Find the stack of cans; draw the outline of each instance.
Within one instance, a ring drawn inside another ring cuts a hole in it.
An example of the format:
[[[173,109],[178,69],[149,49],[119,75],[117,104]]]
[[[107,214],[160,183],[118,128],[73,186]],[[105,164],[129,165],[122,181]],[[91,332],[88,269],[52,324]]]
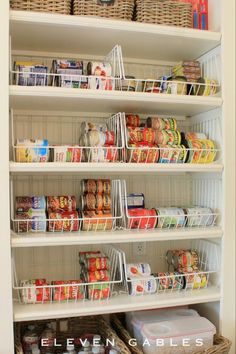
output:
[[[75,196],[66,195],[68,196],[47,196],[47,209],[49,221],[48,225],[48,229],[50,232],[75,231],[79,231],[79,214],[76,208],[76,200]]]

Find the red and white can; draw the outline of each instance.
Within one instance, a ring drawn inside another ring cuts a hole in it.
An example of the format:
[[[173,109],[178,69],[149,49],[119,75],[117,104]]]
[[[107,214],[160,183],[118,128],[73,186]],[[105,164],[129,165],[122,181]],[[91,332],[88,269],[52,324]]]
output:
[[[66,211],[64,212],[53,212],[49,213],[49,217],[48,230],[51,232],[74,231],[78,231],[79,229],[79,216],[77,211],[72,211],[68,212]]]
[[[128,228],[131,229],[153,229],[156,227],[157,221],[157,214],[155,209],[135,208],[133,209],[129,209],[128,212],[129,219],[128,220]]]
[[[47,199],[47,208],[48,212],[65,211],[75,211],[76,209],[76,200],[75,196],[71,196],[69,195],[67,196],[48,196]]]

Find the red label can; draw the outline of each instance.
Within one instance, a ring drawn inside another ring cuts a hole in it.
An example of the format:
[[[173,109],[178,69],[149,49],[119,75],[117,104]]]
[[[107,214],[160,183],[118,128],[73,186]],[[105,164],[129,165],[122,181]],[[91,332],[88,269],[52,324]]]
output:
[[[98,270],[109,270],[109,258],[107,257],[93,257],[95,258],[90,258],[86,260],[86,268],[87,268],[89,272],[94,272]]]
[[[104,270],[97,270],[93,272],[91,271],[88,272],[86,278],[87,278],[87,282],[95,282],[106,281],[110,281],[110,275],[108,271]]]
[[[82,214],[83,221],[82,230],[85,231],[97,231],[101,230],[103,231],[108,230],[112,230],[113,224],[113,217],[111,213],[106,211],[87,211]]]
[[[46,279],[35,279],[31,280],[24,280],[20,282],[20,286],[25,288],[21,290],[21,297],[22,301],[26,304],[35,303],[41,302],[42,303],[50,301],[50,288],[46,286],[50,285],[46,282]],[[40,287],[43,286],[42,288]]]
[[[53,212],[49,213],[49,220],[50,218],[49,225],[49,231],[51,232],[64,231],[78,231],[79,229],[79,216],[77,211],[72,211],[70,212]]]
[[[76,209],[76,200],[75,196],[71,196],[69,195],[67,196],[48,196],[47,199],[47,209],[49,212],[62,211],[75,211]]]
[[[53,301],[60,301],[73,300],[77,300],[84,299],[84,289],[82,285],[71,285],[74,284],[80,284],[82,280],[70,280],[68,281],[53,281],[51,285],[55,285],[55,287],[53,289]],[[65,285],[70,284],[70,287]],[[56,286],[56,285],[62,285],[61,286]]]
[[[152,229],[156,227],[157,221],[157,217],[156,210],[154,209],[147,209],[135,208],[133,209],[129,209],[128,211],[129,219],[128,228],[135,229]]]

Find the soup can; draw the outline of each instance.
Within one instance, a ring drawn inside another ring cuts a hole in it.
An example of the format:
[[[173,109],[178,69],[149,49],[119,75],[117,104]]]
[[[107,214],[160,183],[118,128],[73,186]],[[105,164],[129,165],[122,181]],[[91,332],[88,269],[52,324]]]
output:
[[[16,212],[27,212],[31,207],[32,209],[32,199],[31,197],[23,196],[18,196],[20,197],[16,197],[15,202],[15,206]]]
[[[79,146],[75,145],[75,146],[66,145],[64,146],[55,146],[52,148],[53,160],[55,162],[81,162],[81,149]]]
[[[156,227],[157,221],[157,214],[155,209],[135,208],[131,209],[128,209],[128,228],[131,229],[153,229]]]
[[[98,146],[111,145],[115,145],[115,132],[113,131],[108,131],[104,132],[95,130],[92,130],[87,133],[88,138],[89,146],[93,147]]]
[[[159,158],[159,151],[157,146],[153,144],[145,145],[147,144],[143,143],[145,144],[139,143],[135,144],[130,144],[128,149],[127,150],[127,162],[142,163],[157,163]]]
[[[157,216],[157,228],[180,228],[185,227],[186,223],[186,216],[184,211],[182,208],[172,207],[169,207],[165,208],[159,208],[156,210]]]
[[[109,194],[103,193],[104,194],[97,193],[95,194],[91,193],[87,193],[82,196],[82,209],[85,210],[92,211],[99,210],[97,211],[107,210],[111,210],[111,197]]]
[[[100,147],[87,149],[86,154],[86,162],[114,162],[118,160],[118,148],[115,146],[107,145],[102,146],[104,147]]]
[[[177,130],[177,122],[175,118],[166,118],[152,117],[148,117],[147,120],[147,127],[152,128],[155,130],[161,131],[164,130]]]
[[[203,207],[196,207],[198,206],[194,207],[185,208],[186,216],[187,214],[187,226],[192,227],[198,226],[199,227],[208,227],[213,225],[215,218],[213,210],[211,208]]]
[[[48,196],[47,199],[47,208],[48,212],[67,211],[75,211],[76,209],[76,200],[75,196],[72,196],[68,195],[66,196]]]
[[[160,144],[164,145],[168,144],[175,145],[181,145],[181,135],[179,131],[167,130],[163,130],[161,131],[155,131],[155,144]]]
[[[92,257],[86,258],[85,262],[85,266],[88,272],[94,272],[98,270],[109,270],[110,266],[109,258],[106,256],[102,256],[97,257]]]
[[[188,152],[185,146],[183,145],[159,145],[159,152],[160,156],[158,162],[161,163],[185,163],[187,159],[188,155]]]
[[[139,127],[141,122],[140,116],[135,114],[130,114],[126,115],[126,125],[129,127]]]
[[[158,290],[180,290],[184,289],[186,285],[185,278],[183,274],[178,272],[161,272],[163,273],[158,273],[156,274],[157,278],[157,282]]]
[[[51,285],[56,286],[52,288],[52,297],[53,301],[58,302],[72,300],[80,300],[84,299],[84,288],[81,284],[80,286],[81,280],[70,280],[66,281],[62,280],[57,280],[59,281],[52,281]],[[69,284],[71,285],[66,285]]]
[[[135,77],[133,76],[126,76],[125,79],[123,79],[117,80],[117,83],[120,84],[120,87],[122,91],[130,91],[134,92],[136,89],[136,84]],[[118,87],[117,87],[118,89],[120,88]]]
[[[188,148],[189,148],[189,153],[188,162],[191,163],[211,163],[215,160],[216,154],[216,148],[215,143],[211,140],[205,139],[207,140],[202,140],[198,139],[194,140],[188,140],[190,139],[186,140]]]
[[[110,275],[109,271],[105,270],[97,270],[95,271],[89,271],[86,273],[85,274],[85,278],[86,282],[92,283],[96,282],[100,282],[105,281],[107,282],[110,281]]]
[[[174,267],[174,269],[178,270],[179,269],[185,269],[188,267],[193,267],[197,268],[199,265],[199,256],[197,251],[195,250],[174,250],[173,253],[172,263]]]
[[[101,257],[102,255],[101,251],[87,251],[83,252],[79,252],[79,263],[84,266],[86,262],[87,257],[88,258]]]
[[[112,230],[113,226],[113,217],[111,213],[102,211],[87,211],[81,214],[83,219],[82,222],[82,230],[85,231],[99,231]]]
[[[109,298],[111,293],[110,284],[105,282],[104,283],[98,284],[92,284],[87,286],[87,296],[89,300],[104,300]]]
[[[31,217],[28,212],[18,212],[17,214],[16,212],[14,223],[14,231],[17,233],[24,233],[31,232],[32,228],[32,222]]]
[[[195,95],[205,96],[209,96],[214,95],[217,93],[218,83],[216,80],[214,80],[206,78],[200,78],[197,80],[197,84],[195,86]]]
[[[111,180],[107,179],[85,179],[81,181],[81,187],[82,193],[91,193],[95,194],[97,193],[101,194],[105,193],[106,194],[110,194],[111,192]]]
[[[50,285],[46,282],[46,279],[34,279],[30,280],[24,280],[20,281],[20,287],[22,287],[25,289],[20,290],[21,297],[21,301],[25,304],[43,303],[46,302],[50,301],[50,295],[51,292],[49,287],[46,286]]]
[[[207,140],[207,135],[205,133],[195,132],[189,132],[185,133],[185,138],[188,140]]]
[[[203,273],[197,273],[193,274],[185,274],[186,285],[186,289],[199,289],[206,288],[208,284],[208,278],[207,274]]]
[[[151,275],[147,277],[143,277],[142,279],[130,278],[128,278],[128,283],[127,281],[128,286],[129,294],[133,296],[152,294],[153,294],[157,292],[157,282],[154,276]]]
[[[126,264],[126,272],[127,278],[149,276],[151,275],[151,268],[149,264],[147,263],[132,263],[130,264]]]
[[[47,217],[45,211],[41,210],[37,211],[34,211],[30,212],[31,220],[32,218],[31,225],[31,231],[34,232],[45,232],[47,227]]]
[[[128,127],[128,140],[129,144],[134,144],[142,142],[144,142],[148,144],[153,144],[155,140],[155,131],[151,128],[133,127]]]
[[[53,212],[49,213],[49,217],[48,230],[51,232],[73,231],[78,231],[79,229],[79,215],[77,211],[72,211],[70,212]]]

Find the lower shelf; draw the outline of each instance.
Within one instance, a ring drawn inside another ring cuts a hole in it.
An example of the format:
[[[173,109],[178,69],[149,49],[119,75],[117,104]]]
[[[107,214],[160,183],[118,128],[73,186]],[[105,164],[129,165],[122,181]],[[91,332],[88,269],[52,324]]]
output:
[[[208,228],[197,228],[173,230],[169,229],[165,230],[124,230],[108,232],[89,232],[73,233],[69,232],[57,233],[43,233],[19,235],[12,231],[11,236],[11,243],[13,248],[28,247],[53,246],[74,245],[104,244],[111,243],[126,243],[135,242],[158,241],[175,240],[198,239],[209,239],[222,237],[223,232],[221,227],[210,227]]]
[[[24,305],[17,303],[14,304],[14,321],[16,322],[36,320],[59,318],[82,316],[103,314],[123,312],[159,308],[178,306],[219,301],[221,297],[220,289],[215,287],[208,287],[210,288],[180,293],[165,293],[157,295],[150,295],[137,297],[133,297],[125,295],[121,295],[114,297],[108,301],[93,301],[72,303],[50,304]]]

